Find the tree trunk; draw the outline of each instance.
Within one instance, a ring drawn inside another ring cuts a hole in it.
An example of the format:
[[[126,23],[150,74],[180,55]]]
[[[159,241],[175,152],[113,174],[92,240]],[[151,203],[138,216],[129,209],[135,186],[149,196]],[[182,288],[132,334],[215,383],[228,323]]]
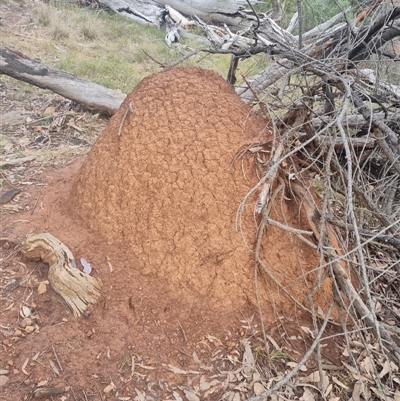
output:
[[[97,84],[86,81],[64,71],[56,69],[52,69],[20,53],[0,45],[0,74],[4,74],[16,79],[29,83],[44,89],[48,89],[62,96],[93,109],[110,114],[113,114],[119,107],[125,98],[125,94],[109,89]]]

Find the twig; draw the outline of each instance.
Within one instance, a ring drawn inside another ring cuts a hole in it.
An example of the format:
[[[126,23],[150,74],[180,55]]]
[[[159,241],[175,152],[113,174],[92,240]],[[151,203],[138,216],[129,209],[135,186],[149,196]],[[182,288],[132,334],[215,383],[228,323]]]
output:
[[[142,50],[145,54],[148,57],[157,64],[164,68],[165,68],[168,66],[158,61],[144,50],[142,48]]]
[[[130,102],[129,102],[128,106],[125,111],[123,118],[122,117],[121,121],[117,134],[119,138],[121,134],[121,132],[128,114],[130,111],[132,114],[133,110],[133,105],[132,101]]]
[[[56,360],[59,366],[61,371],[63,371],[63,368],[57,354],[55,350],[54,345],[52,345],[53,352]]]
[[[245,401],[261,401],[266,400],[270,396],[278,391],[282,387],[287,384],[292,377],[301,369],[310,357],[314,351],[316,347],[320,342],[321,337],[324,332],[330,316],[332,308],[332,306],[330,306],[325,318],[319,331],[313,343],[310,348],[295,368],[290,371],[284,378],[275,384],[272,388],[265,392],[257,396],[249,398]]]
[[[33,369],[22,381],[18,383],[18,384],[14,389],[14,391],[17,391],[22,384],[30,377],[33,372]]]
[[[178,319],[178,324],[182,332],[185,342],[187,342],[187,338],[184,330],[179,320]]]

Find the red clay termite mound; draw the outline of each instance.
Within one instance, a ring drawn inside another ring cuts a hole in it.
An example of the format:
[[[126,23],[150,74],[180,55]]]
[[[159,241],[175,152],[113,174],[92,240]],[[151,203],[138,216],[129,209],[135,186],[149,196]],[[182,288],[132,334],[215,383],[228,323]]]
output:
[[[266,142],[270,136],[267,120],[256,114],[236,96],[233,90],[217,73],[196,68],[187,67],[164,70],[143,80],[126,99],[100,136],[87,157],[75,186],[72,204],[75,213],[85,224],[105,237],[108,243],[125,244],[138,262],[126,268],[139,268],[144,273],[159,277],[161,281],[178,290],[192,291],[207,298],[217,307],[239,307],[249,300],[254,302],[254,257],[252,253],[256,223],[254,216],[254,202],[246,208],[242,221],[242,231],[237,229],[237,214],[240,201],[257,181],[255,164],[250,151],[243,157],[237,157],[238,151],[250,143]],[[272,227],[262,247],[269,265],[288,288],[290,294],[304,301],[306,292],[304,273],[315,267],[319,256],[290,236]],[[278,308],[288,308],[288,298],[273,285],[261,290],[260,296],[272,295]],[[298,211],[290,202],[285,201],[277,208],[284,211],[289,222],[299,227]]]

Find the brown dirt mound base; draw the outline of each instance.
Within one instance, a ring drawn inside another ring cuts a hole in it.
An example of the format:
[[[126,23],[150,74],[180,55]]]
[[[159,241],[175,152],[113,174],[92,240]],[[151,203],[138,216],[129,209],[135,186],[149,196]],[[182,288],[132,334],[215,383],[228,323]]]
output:
[[[257,181],[255,164],[249,151],[245,157],[236,158],[237,153],[245,144],[265,142],[269,138],[268,121],[255,114],[237,97],[231,87],[216,73],[195,68],[175,68],[153,75],[142,81],[127,98],[94,145],[83,166],[73,192],[72,203],[74,214],[93,230],[105,238],[108,243],[129,249],[132,255],[126,263],[126,285],[123,291],[129,293],[131,287],[130,272],[135,270],[158,280],[173,291],[183,294],[198,294],[211,309],[228,310],[239,308],[248,302],[254,303],[254,264],[252,252],[256,223],[253,213],[255,197],[251,198],[242,218],[241,230],[236,229],[238,206],[245,195]],[[318,264],[318,256],[293,236],[271,227],[263,243],[263,253],[269,269],[284,284],[291,295],[303,302],[312,282],[306,274]],[[273,301],[277,309],[288,312],[293,309],[293,303],[272,283],[263,283],[259,292],[265,309]],[[273,213],[275,217],[284,214],[288,224],[297,227],[302,226],[296,202],[280,199]],[[318,299],[322,306],[324,293],[329,294],[328,285]]]

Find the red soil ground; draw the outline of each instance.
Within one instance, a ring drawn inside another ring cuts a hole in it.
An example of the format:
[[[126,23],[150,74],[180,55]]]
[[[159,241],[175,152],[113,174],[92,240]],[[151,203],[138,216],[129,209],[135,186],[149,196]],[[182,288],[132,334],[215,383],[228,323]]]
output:
[[[89,318],[75,319],[51,291],[37,295],[37,284],[46,279],[47,266],[39,262],[19,262],[17,255],[11,258],[5,268],[16,272],[17,277],[29,277],[24,285],[13,290],[8,299],[28,292],[32,295],[25,303],[34,309],[37,333],[15,336],[12,331],[19,325],[18,306],[13,304],[1,318],[13,316],[14,324],[3,328],[3,347],[9,360],[19,369],[5,389],[8,399],[23,399],[40,380],[48,379],[50,384],[70,384],[76,400],[93,399],[116,399],[136,395],[134,387],[145,391],[155,399],[160,399],[180,385],[195,386],[198,380],[169,372],[168,363],[183,369],[200,369],[191,356],[194,349],[200,357],[225,371],[230,369],[226,356],[240,348],[240,339],[260,332],[259,319],[251,320],[258,311],[254,286],[254,264],[251,253],[257,221],[253,214],[256,196],[250,197],[242,219],[241,232],[235,229],[239,203],[257,180],[257,167],[251,152],[236,158],[240,148],[264,142],[271,137],[267,120],[255,114],[237,98],[230,86],[216,73],[192,68],[177,68],[146,78],[129,96],[103,132],[86,158],[77,158],[63,169],[47,171],[42,176],[43,188],[31,187],[26,202],[29,210],[3,217],[2,237],[22,241],[27,233],[49,232],[68,246],[78,261],[83,256],[95,269],[93,274],[103,281],[102,297]],[[272,227],[263,241],[262,253],[271,272],[285,285],[288,292],[303,303],[314,278],[306,274],[318,264],[318,256],[292,236]],[[274,283],[262,277],[258,284],[263,316],[269,334],[280,336],[273,323],[277,321],[293,328],[292,322],[305,324],[304,315]],[[277,219],[284,214],[288,224],[297,227],[304,225],[294,199],[287,195],[274,206],[272,216]],[[54,360],[54,354],[52,344],[65,370],[58,377],[49,367],[49,359]],[[131,357],[154,369],[139,368],[130,382]],[[330,291],[327,283],[317,300],[323,308]],[[21,376],[21,368],[26,358],[30,358],[25,370],[33,372],[28,378]],[[101,392],[112,380],[117,388],[108,395]],[[30,359],[39,352],[42,363],[38,364]],[[222,347],[217,362],[214,355],[218,347]],[[208,399],[220,399],[221,392]]]

